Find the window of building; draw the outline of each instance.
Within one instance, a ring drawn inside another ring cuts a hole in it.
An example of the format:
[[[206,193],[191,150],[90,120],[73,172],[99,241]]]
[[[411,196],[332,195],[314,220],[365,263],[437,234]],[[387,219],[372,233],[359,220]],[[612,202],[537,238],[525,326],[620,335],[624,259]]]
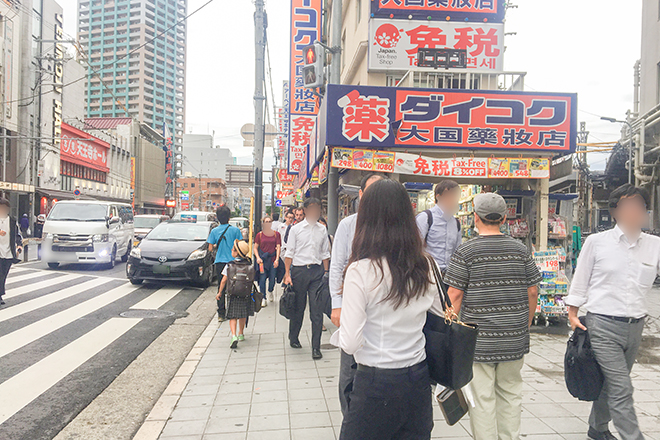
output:
[[[190,186],[191,184],[191,188],[195,188],[195,183],[191,183]]]
[[[188,188],[188,183],[184,183],[183,186],[184,188]]]

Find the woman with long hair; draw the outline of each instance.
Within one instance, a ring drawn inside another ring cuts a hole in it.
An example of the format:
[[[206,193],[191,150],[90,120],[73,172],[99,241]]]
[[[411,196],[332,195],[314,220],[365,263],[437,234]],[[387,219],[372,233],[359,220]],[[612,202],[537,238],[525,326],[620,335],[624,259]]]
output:
[[[390,439],[429,440],[433,424],[432,393],[425,351],[425,339],[422,331],[428,310],[442,316],[442,307],[428,257],[423,250],[423,243],[418,230],[409,197],[403,185],[393,180],[381,180],[372,184],[365,192],[360,202],[352,254],[344,281],[339,344],[345,352],[354,356],[358,365],[348,410],[341,427],[340,440],[386,440]]]

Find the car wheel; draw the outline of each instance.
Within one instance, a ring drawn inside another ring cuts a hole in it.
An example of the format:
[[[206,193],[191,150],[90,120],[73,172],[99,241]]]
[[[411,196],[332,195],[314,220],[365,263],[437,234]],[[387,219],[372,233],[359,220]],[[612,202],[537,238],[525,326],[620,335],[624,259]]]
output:
[[[132,249],[132,240],[128,242],[126,253],[121,257],[121,261],[123,262],[127,262],[131,251]]]
[[[143,280],[141,279],[129,279],[130,283],[134,285],[139,285],[143,283]]]
[[[48,262],[48,267],[53,269],[59,267],[59,264],[61,263],[55,262],[50,262],[49,264]]]

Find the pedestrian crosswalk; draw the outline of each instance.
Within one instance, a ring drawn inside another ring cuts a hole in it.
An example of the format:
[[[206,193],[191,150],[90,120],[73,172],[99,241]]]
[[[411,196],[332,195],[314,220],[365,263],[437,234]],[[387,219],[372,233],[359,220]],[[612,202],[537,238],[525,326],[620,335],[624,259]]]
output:
[[[176,300],[178,295],[197,296],[202,292],[183,285],[153,285],[135,286],[122,279],[108,278],[91,273],[79,274],[17,267],[12,269],[7,280],[7,289],[3,299],[8,303],[0,308],[0,397],[0,437],[4,436],[2,430],[12,423],[12,418],[22,411],[30,411],[30,406],[39,405],[38,399],[62,380],[94,380],[94,378],[76,377],[77,370],[90,370],[88,363],[105,350],[112,350],[112,357],[122,355],[121,341],[131,337],[131,332],[144,332],[144,328],[156,320],[120,317],[120,313],[132,309],[154,309],[165,308],[174,311],[178,304],[189,302]],[[131,344],[131,357],[138,355]],[[62,408],[63,414],[71,416],[66,409]],[[16,427],[12,427],[11,432],[16,433]],[[149,331],[155,336],[159,332]],[[51,343],[55,337],[58,343]]]

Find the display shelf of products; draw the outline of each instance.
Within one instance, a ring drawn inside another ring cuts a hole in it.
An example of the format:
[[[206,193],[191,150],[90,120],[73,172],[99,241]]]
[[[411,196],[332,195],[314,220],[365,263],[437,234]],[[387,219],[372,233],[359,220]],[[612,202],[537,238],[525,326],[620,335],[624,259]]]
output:
[[[542,320],[547,326],[553,321],[561,321],[567,319],[567,307],[564,302],[563,298],[568,295],[569,281],[565,272],[565,266],[567,259],[567,255],[563,246],[556,246],[544,251],[534,252],[533,256],[538,267],[542,274],[543,279],[539,285],[539,294],[535,322],[538,325]]]

